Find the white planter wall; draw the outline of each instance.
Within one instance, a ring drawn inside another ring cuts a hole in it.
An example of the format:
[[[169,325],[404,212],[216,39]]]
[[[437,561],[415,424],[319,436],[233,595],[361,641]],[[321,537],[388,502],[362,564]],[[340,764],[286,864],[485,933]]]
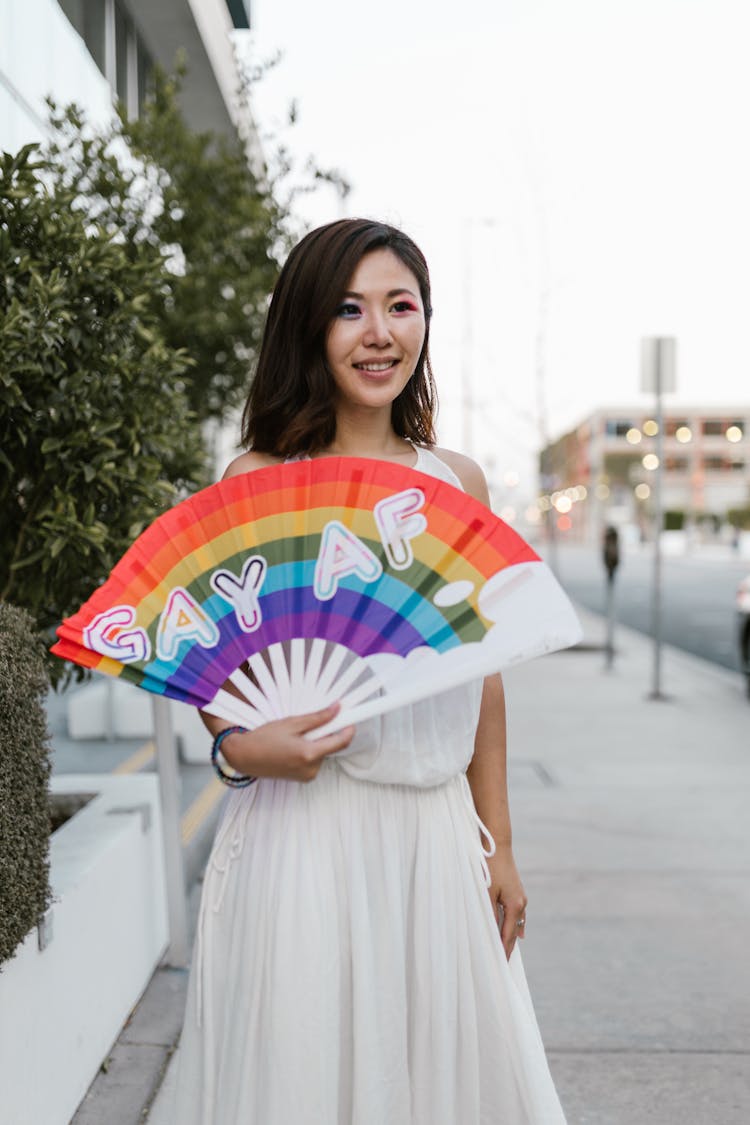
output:
[[[125,681],[100,674],[94,676],[91,682],[69,694],[66,711],[68,735],[73,739],[146,739],[154,737],[152,694]],[[173,731],[178,741],[181,759],[191,763],[206,764],[210,761],[211,738],[201,720],[197,708],[186,704],[170,701]]]
[[[97,793],[91,802],[51,837],[51,877],[54,899],[51,909],[52,937],[48,947],[39,951],[36,928],[0,973],[0,1120],[11,1125],[67,1125],[158,964],[167,945],[168,931],[158,783],[156,776],[106,777],[95,775],[68,775],[52,779],[52,792]]]

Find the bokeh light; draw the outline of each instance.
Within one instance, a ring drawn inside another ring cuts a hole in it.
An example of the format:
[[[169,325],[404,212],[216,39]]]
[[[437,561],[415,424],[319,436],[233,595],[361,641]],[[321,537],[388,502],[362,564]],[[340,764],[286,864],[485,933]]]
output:
[[[570,530],[572,526],[572,521],[570,517],[564,514],[558,517],[556,524],[559,530],[564,532]]]
[[[648,436],[655,436],[658,432],[659,428],[657,422],[653,418],[645,421],[642,428],[644,433]]]
[[[631,444],[636,444],[640,443],[642,439],[642,435],[640,430],[632,426],[626,433],[626,440]]]
[[[634,491],[636,496],[639,500],[645,500],[649,498],[651,493],[651,489],[649,485],[645,483],[641,483],[636,486]]]
[[[681,426],[675,431],[675,436],[678,442],[683,443],[688,443],[692,438],[692,432],[688,426]]]
[[[659,464],[659,460],[658,456],[652,453],[649,453],[644,456],[642,460],[642,464],[645,469],[649,471],[652,471],[658,468]]]
[[[743,434],[742,430],[739,426],[733,425],[726,430],[725,435],[729,442],[736,443],[742,440]]]

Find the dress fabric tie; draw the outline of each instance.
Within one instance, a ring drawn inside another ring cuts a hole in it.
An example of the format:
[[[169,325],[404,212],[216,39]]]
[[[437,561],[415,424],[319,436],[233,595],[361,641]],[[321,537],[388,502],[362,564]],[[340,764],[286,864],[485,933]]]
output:
[[[487,860],[496,854],[496,845],[494,839],[477,812],[467,775],[463,772],[460,776],[462,793],[463,798],[472,822],[479,829],[479,846],[481,854],[481,866],[485,883],[488,889],[491,885],[491,876]]]

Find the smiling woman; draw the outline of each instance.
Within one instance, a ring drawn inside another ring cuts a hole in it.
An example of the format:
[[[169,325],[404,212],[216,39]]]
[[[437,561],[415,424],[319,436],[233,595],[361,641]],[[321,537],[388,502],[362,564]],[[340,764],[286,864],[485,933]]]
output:
[[[222,755],[239,777],[223,775],[234,787],[207,866],[180,1058],[175,1122],[187,1125],[553,1125],[564,1122],[531,1006],[517,942],[524,936],[527,898],[513,858],[506,780],[504,702],[501,677],[437,680],[433,671],[430,697],[382,712],[360,711],[358,724],[330,732],[343,700],[314,713],[295,690],[291,716],[239,728],[207,708],[202,717]],[[467,458],[433,446],[435,396],[429,360],[430,284],[424,256],[406,234],[369,220],[344,220],[313,231],[294,249],[277,283],[243,426],[248,450],[228,466],[225,477],[259,480],[256,470],[282,461],[298,463],[265,471],[299,479],[338,464],[330,455],[371,459],[373,472],[386,472],[394,487],[372,510],[389,569],[404,576],[416,558],[411,547],[428,525],[421,488],[412,487],[404,465],[450,485],[458,513],[481,501],[469,526],[482,526],[489,495],[481,470]],[[355,533],[352,463],[342,460],[343,515],[326,525],[312,580],[314,597],[328,605],[344,572],[355,582],[345,635],[364,622],[367,589],[381,573],[371,534],[361,541]],[[302,663],[310,636],[297,586],[291,611],[303,622],[294,640]],[[472,582],[447,583],[443,605],[453,607],[470,593]],[[438,555],[464,561],[469,551],[463,536]],[[304,512],[319,514],[321,505],[310,489],[302,490]],[[508,590],[496,587],[480,614],[493,621],[491,601]],[[525,621],[543,612],[532,598]]]

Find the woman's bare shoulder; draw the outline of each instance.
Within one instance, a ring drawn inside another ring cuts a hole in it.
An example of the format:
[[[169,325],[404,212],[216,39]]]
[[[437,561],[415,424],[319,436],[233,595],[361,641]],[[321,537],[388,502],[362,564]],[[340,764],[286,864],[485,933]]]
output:
[[[471,458],[463,454],[441,447],[433,446],[430,451],[451,468],[458,477],[465,491],[489,507],[489,494],[485,476],[480,466]]]
[[[241,454],[230,463],[224,473],[222,479],[228,478],[280,463],[282,459],[271,454],[249,451]]]

